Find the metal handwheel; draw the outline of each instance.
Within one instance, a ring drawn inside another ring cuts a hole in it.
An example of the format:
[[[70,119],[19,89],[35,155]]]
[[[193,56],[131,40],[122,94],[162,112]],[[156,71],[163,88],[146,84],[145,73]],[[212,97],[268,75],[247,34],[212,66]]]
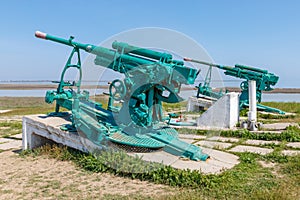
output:
[[[248,88],[248,82],[247,81],[243,81],[242,83],[241,81],[240,88],[243,90],[247,90]]]
[[[123,99],[125,97],[126,93],[126,88],[123,82],[124,81],[118,80],[120,79],[115,79],[110,85],[109,89],[109,93],[112,98],[117,101],[119,101]]]

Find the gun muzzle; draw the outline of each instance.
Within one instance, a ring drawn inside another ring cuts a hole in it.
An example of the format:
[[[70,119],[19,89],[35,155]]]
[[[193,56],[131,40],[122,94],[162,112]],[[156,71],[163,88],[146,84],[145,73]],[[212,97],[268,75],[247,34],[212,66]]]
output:
[[[36,30],[35,35],[37,38],[46,39],[46,35],[48,34],[38,31],[37,32]]]
[[[193,59],[185,57],[184,59],[183,57],[184,61],[188,61],[189,62],[193,61]]]

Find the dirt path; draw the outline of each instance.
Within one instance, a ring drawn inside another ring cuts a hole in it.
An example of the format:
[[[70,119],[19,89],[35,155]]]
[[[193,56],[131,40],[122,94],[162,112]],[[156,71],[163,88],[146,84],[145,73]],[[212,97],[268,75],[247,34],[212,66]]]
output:
[[[141,194],[153,197],[166,194],[174,193],[174,189],[167,186],[149,183],[145,181],[133,180],[126,178],[118,177],[110,174],[102,173],[91,173],[78,169],[72,162],[60,161],[39,156],[35,158],[29,156],[24,158],[12,151],[5,151],[0,153],[0,199],[101,199],[107,195],[137,195]]]

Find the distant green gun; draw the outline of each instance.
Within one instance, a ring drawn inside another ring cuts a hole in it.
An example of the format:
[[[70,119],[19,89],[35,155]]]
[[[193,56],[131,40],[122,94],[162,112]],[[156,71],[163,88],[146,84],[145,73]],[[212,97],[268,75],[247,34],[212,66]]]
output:
[[[269,91],[273,90],[272,86],[276,85],[279,79],[279,77],[272,73],[270,73],[266,70],[261,69],[242,65],[235,65],[235,67],[225,66],[192,59],[190,58],[184,58],[185,61],[193,62],[209,66],[218,68],[224,70],[224,74],[230,76],[246,80],[240,83],[240,87],[242,91],[240,97],[240,108],[244,108],[249,106],[248,82],[250,80],[256,81],[256,97],[258,102],[260,103],[262,99],[262,91]],[[199,84],[198,88],[198,92],[197,96],[199,97],[199,94],[212,97],[217,98],[217,99],[224,95],[224,93],[217,93],[213,92],[211,87],[209,86],[209,82],[203,85]],[[266,106],[257,103],[257,109],[268,112],[273,112],[281,114],[285,114],[285,112],[278,109]]]

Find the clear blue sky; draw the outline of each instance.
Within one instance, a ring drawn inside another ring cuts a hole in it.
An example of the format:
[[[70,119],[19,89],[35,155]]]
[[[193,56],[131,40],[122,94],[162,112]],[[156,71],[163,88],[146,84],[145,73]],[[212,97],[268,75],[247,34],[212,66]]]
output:
[[[34,31],[39,30],[56,35],[66,37],[73,34],[78,41],[97,44],[114,34],[133,28],[146,27],[159,27],[173,29],[183,33],[193,38],[207,50],[216,63],[229,65],[242,64],[265,68],[281,77],[277,87],[300,87],[300,1],[295,0],[281,1],[270,0],[236,1],[230,0],[208,1],[197,0],[193,1],[143,0],[75,1],[59,1],[53,0],[49,1],[33,0],[24,1],[10,0],[1,2],[0,11],[0,45],[1,43],[0,54],[1,63],[0,80],[50,80],[57,79],[71,49],[63,46],[39,40],[34,37]]]

